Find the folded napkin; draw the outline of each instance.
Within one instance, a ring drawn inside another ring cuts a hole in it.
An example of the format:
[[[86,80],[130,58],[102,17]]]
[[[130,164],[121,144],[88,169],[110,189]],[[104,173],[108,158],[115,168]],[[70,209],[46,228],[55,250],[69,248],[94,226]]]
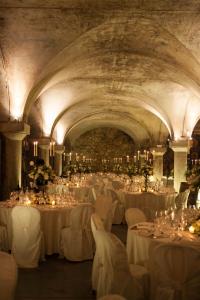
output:
[[[130,229],[134,229],[132,230],[137,229],[145,229],[152,230],[154,228],[154,224],[151,222],[142,222],[135,224],[130,227]]]

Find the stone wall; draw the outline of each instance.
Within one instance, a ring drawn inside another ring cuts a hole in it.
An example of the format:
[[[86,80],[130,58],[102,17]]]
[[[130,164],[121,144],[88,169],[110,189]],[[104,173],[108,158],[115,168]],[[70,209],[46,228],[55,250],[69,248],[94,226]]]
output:
[[[109,128],[105,127],[106,128],[100,128],[91,130],[82,135],[77,139],[72,147],[73,152],[81,153],[89,158],[94,158],[107,159],[126,156],[126,155],[133,156],[135,147],[134,142],[127,134],[117,129],[113,128]]]

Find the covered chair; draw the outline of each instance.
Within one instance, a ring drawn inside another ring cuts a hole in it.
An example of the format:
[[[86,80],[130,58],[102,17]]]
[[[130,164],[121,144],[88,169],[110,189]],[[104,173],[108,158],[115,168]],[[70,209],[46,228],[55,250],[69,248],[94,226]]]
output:
[[[191,190],[187,189],[185,191],[178,194],[175,199],[175,204],[177,208],[178,209],[182,209],[187,208],[187,202],[189,197],[190,191]]]
[[[24,268],[33,268],[38,266],[38,261],[42,254],[42,246],[43,236],[41,231],[40,222],[40,212],[36,208],[32,207],[19,206],[15,206],[12,210],[11,214],[12,222],[12,230],[13,234],[12,245],[12,253],[16,261],[18,266]]]
[[[118,294],[124,297],[128,300],[135,300],[144,299],[144,296],[142,288],[138,280],[131,274],[130,269],[128,263],[126,251],[124,246],[120,240],[116,236],[111,233],[101,230],[97,230],[96,234],[98,238],[98,244],[97,244],[99,256],[100,263],[99,276],[97,290],[97,298],[102,297],[109,294]]]
[[[93,258],[94,249],[94,245],[92,233],[91,228],[91,216],[93,212],[93,208],[91,204],[82,204],[72,209],[70,217],[70,226],[62,229],[61,232],[61,245],[60,249],[61,253],[65,256],[65,258],[71,261],[81,261],[91,259]]]
[[[125,210],[124,206],[121,202],[119,198],[117,193],[112,189],[108,189],[107,192],[107,194],[111,197],[113,202],[117,201],[116,203],[116,207],[113,218],[113,224],[121,224],[123,220],[125,212]]]
[[[141,222],[145,222],[147,219],[144,213],[140,209],[136,208],[130,208],[128,209],[127,209],[125,213],[125,217],[128,227],[132,226],[133,225]]]
[[[95,204],[95,213],[97,213],[100,217],[103,222],[105,230],[110,231],[111,231],[112,223],[116,207],[117,203],[116,201],[113,202],[111,197],[110,197],[103,195],[101,196],[97,196],[97,198]]]
[[[151,278],[151,299],[154,300],[190,300],[188,299],[199,300],[200,298],[200,250],[198,246],[194,247],[188,244],[174,243],[164,243],[150,248],[150,258],[149,263]]]
[[[95,213],[91,215],[91,226],[93,235],[95,242],[96,249],[93,262],[92,269],[92,288],[95,292],[97,290],[99,274],[100,263],[98,251],[99,247],[98,246],[99,239],[98,241],[98,235],[96,234],[97,230],[100,230],[105,231],[103,223],[101,219],[97,213]]]
[[[9,254],[4,252],[0,252],[0,299],[3,300],[14,300],[15,291],[17,282],[17,266],[15,261],[12,255]]]

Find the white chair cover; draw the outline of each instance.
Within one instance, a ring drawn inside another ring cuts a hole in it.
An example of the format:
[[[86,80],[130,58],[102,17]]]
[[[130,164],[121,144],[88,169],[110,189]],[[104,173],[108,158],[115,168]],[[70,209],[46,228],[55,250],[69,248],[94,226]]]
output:
[[[119,295],[109,294],[111,295],[107,295],[100,298],[97,300],[127,300],[125,298]]]
[[[3,300],[14,300],[15,288],[16,288],[17,280],[17,266],[15,261],[12,255],[9,254],[4,252],[0,252],[0,299]]]
[[[100,263],[98,251],[99,247],[97,246],[98,242],[98,235],[96,235],[96,231],[99,230],[105,230],[104,227],[103,223],[101,219],[98,215],[99,214],[94,213],[91,217],[91,225],[93,236],[95,241],[96,249],[93,261],[92,270],[92,288],[93,290],[97,290],[99,274]]]
[[[97,298],[110,294],[118,294],[123,296],[128,300],[132,300],[143,299],[143,292],[141,287],[137,280],[131,275],[127,259],[127,256],[125,248],[121,241],[114,235],[108,232],[99,230],[95,232],[99,241],[97,245],[101,266],[99,270],[99,277],[97,291]]]
[[[9,250],[8,239],[8,235],[6,226],[0,225],[0,250],[4,251],[8,251]]]
[[[118,194],[112,189],[108,189],[107,192],[107,194],[111,197],[113,202],[116,201],[117,201],[116,206],[115,212],[113,218],[113,224],[121,224],[123,220],[125,212],[125,208],[123,204],[120,201]]]
[[[40,227],[40,212],[36,208],[32,207],[19,206],[15,206],[12,210],[11,214],[12,220],[12,229],[13,233],[12,246],[12,252],[14,256],[18,266],[24,268],[33,268],[38,266],[38,263],[42,249],[42,233]]]
[[[186,190],[185,191],[178,194],[175,199],[175,202],[177,209],[182,209],[187,208],[187,203],[190,192],[190,190],[188,189]]]
[[[94,249],[94,245],[92,233],[91,228],[91,216],[93,212],[93,208],[91,204],[83,204],[73,208],[70,217],[70,226],[62,229],[61,234],[61,253],[63,253],[66,259],[73,261],[81,261],[93,258]]]
[[[104,224],[105,229],[109,231],[111,230],[112,223],[113,217],[113,211],[115,207],[114,206],[112,202],[112,198],[111,197],[107,197],[103,195],[101,196],[97,196],[97,198],[95,204],[95,211],[100,217]]]
[[[192,247],[188,245],[183,244],[167,243],[168,244],[163,243],[163,244],[157,246],[150,250],[150,263],[151,285],[151,300],[188,300],[190,299],[195,300],[200,300],[200,249],[197,247]]]
[[[147,219],[144,213],[140,209],[136,208],[130,208],[126,210],[125,214],[125,218],[129,228],[132,225],[137,224],[135,223],[145,222]]]

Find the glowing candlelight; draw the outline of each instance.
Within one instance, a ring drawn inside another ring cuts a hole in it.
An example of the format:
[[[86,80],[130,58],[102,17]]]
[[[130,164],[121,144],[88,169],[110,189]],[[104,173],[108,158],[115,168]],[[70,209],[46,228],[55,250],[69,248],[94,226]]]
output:
[[[147,162],[149,158],[149,151],[147,151],[146,156]]]
[[[193,226],[191,225],[189,228],[189,232],[192,233],[194,233],[194,229],[195,230]]]
[[[38,156],[38,141],[34,141],[33,143],[34,149],[34,157],[37,156]]]
[[[28,199],[26,202],[27,205],[30,205],[31,203],[30,199],[29,201]]]
[[[52,206],[56,205],[55,204],[55,200],[52,200]]]
[[[137,154],[137,158],[139,161],[140,157],[140,151],[138,149]]]

